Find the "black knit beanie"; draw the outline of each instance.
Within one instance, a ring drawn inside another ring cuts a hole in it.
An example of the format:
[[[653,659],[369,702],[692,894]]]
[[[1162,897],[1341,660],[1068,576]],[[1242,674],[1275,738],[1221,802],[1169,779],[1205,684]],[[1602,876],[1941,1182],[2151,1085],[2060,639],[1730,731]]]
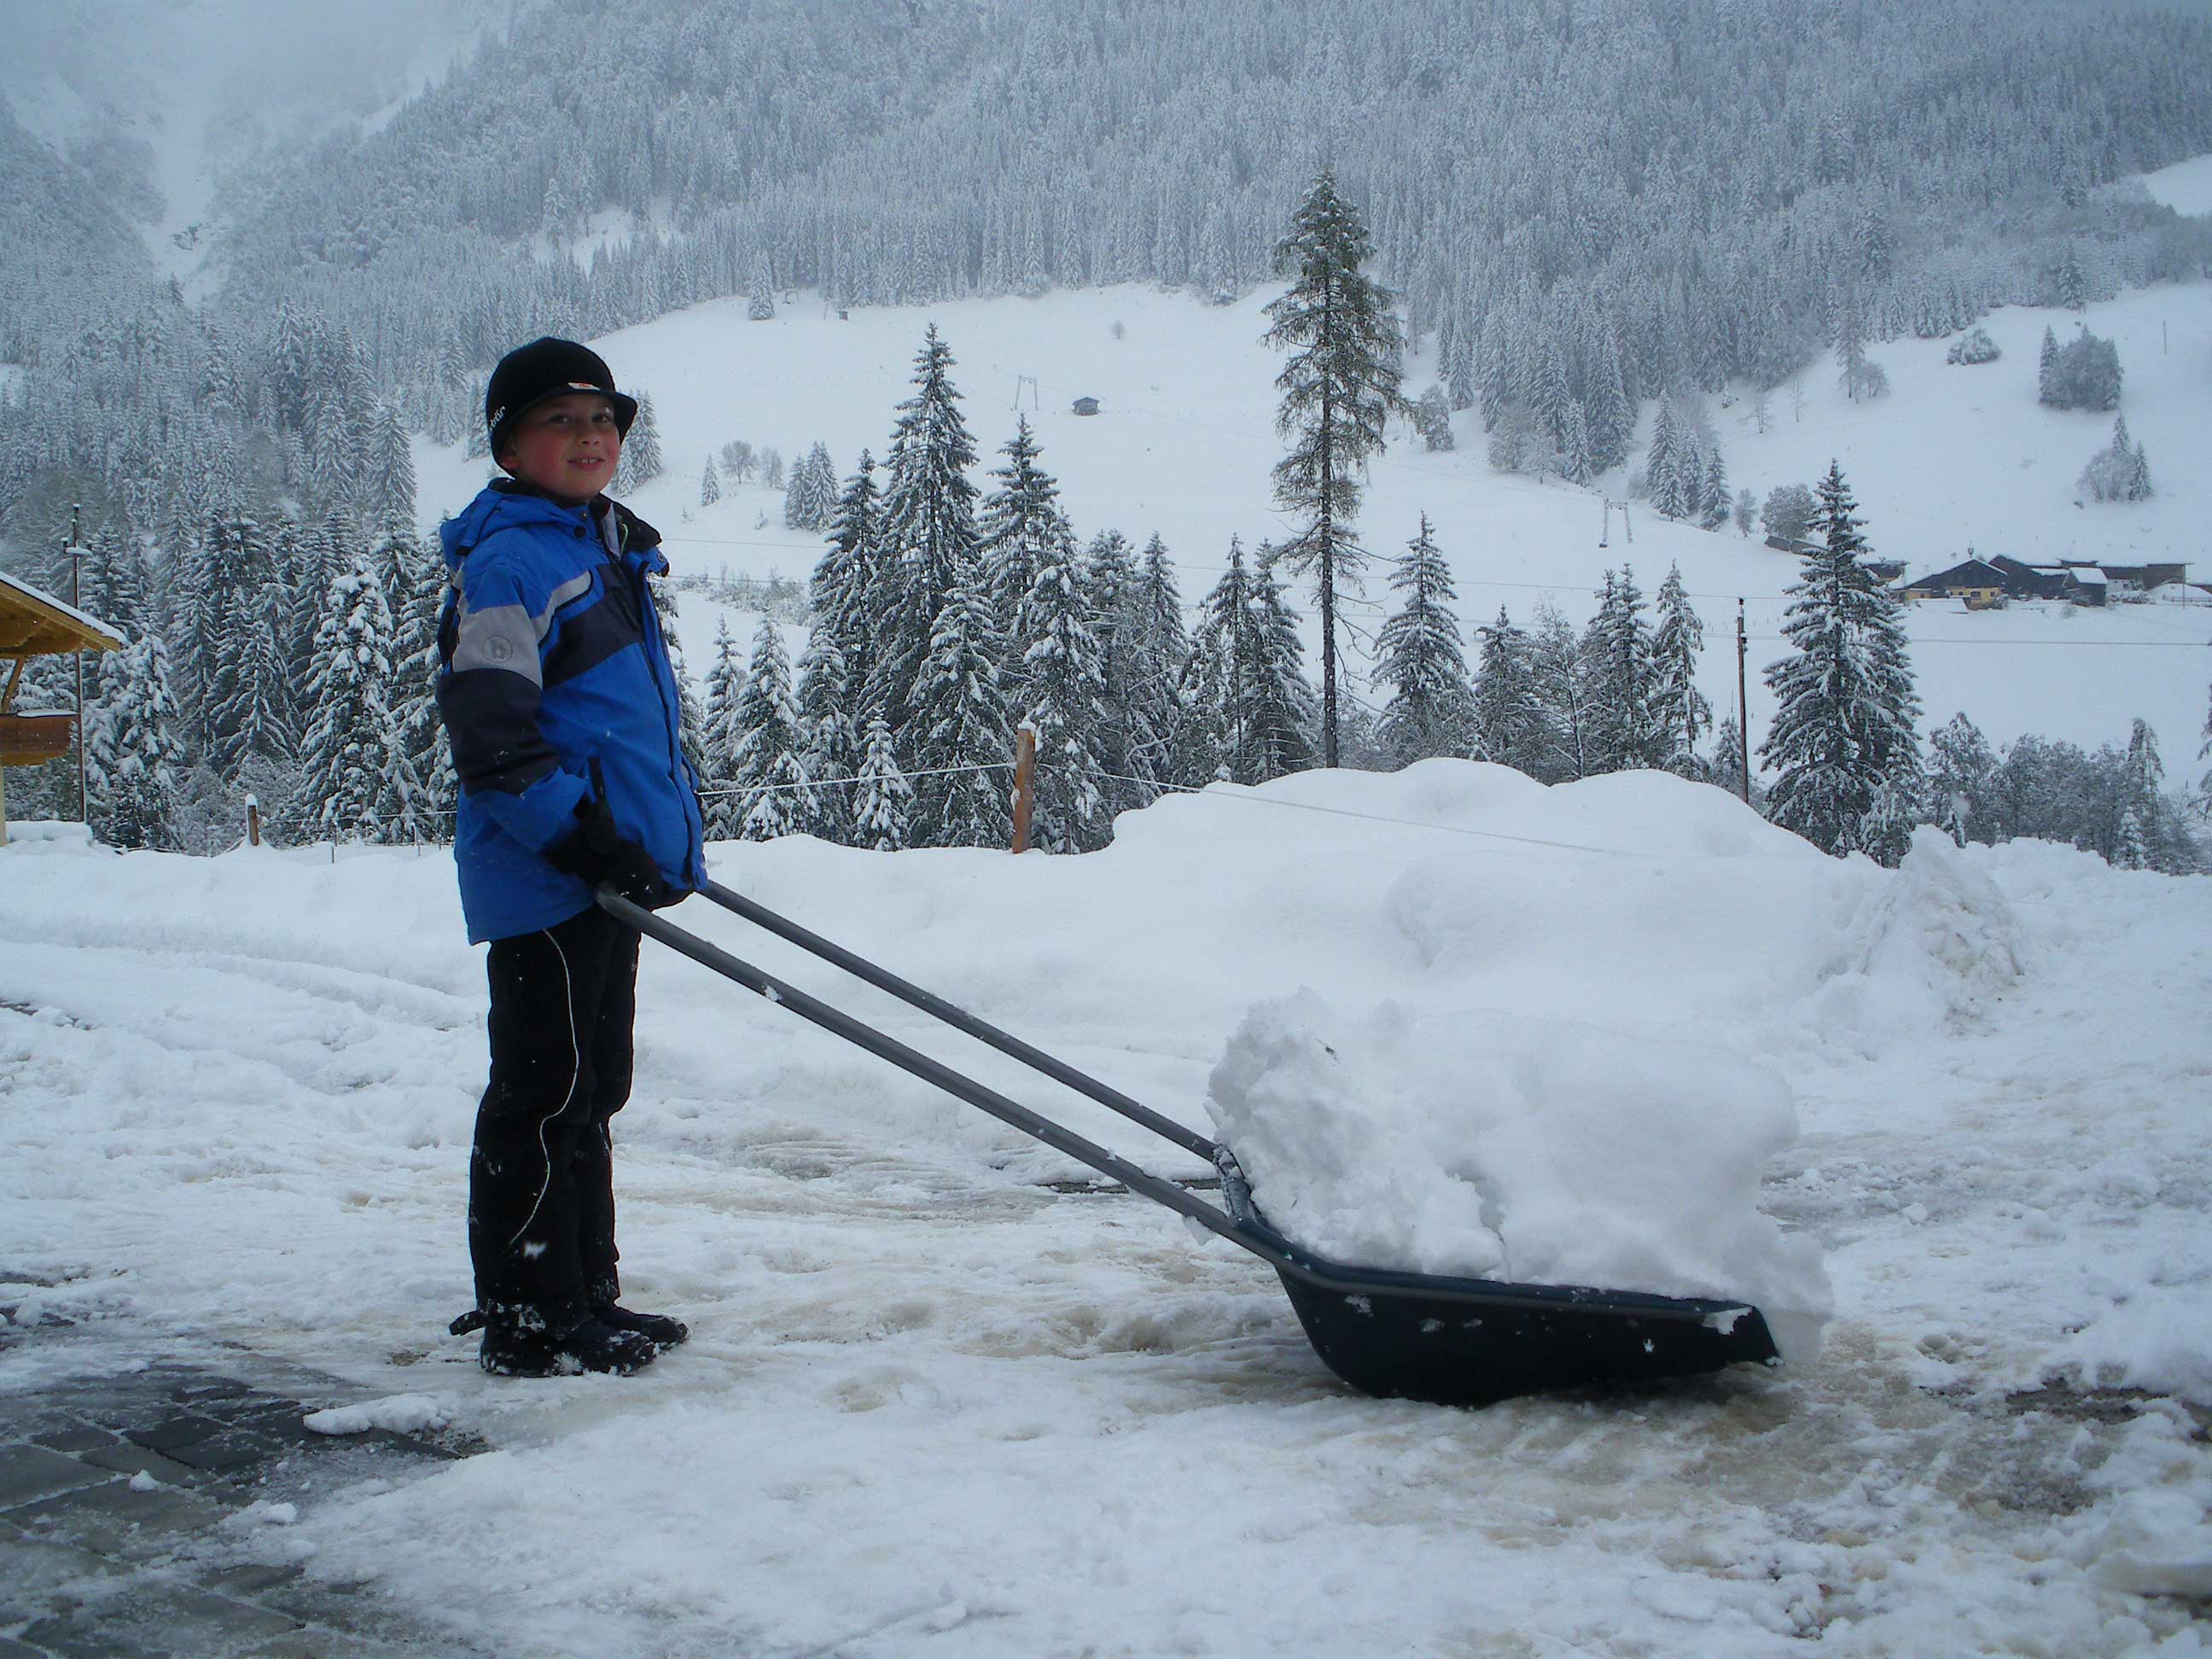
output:
[[[604,360],[585,345],[546,336],[511,351],[501,359],[489,378],[486,392],[485,416],[492,455],[497,457],[507,426],[538,404],[573,392],[592,392],[605,396],[613,405],[617,429],[625,438],[637,412],[636,400],[617,391],[611,371]]]

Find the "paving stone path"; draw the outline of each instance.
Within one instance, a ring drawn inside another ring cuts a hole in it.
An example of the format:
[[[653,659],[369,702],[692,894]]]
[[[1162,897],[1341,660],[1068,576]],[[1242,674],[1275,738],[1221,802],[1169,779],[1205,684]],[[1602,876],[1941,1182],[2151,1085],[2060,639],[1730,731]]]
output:
[[[332,1438],[305,1428],[304,1415],[358,1393],[336,1380],[242,1359],[254,1382],[195,1365],[168,1364],[77,1379],[34,1395],[0,1395],[0,1659],[385,1659],[456,1651],[450,1642],[414,1638],[398,1614],[362,1588],[307,1579],[297,1566],[264,1565],[252,1559],[252,1530],[219,1525],[255,1503],[307,1507],[322,1495],[368,1479],[404,1481],[480,1448],[444,1437],[376,1431]]]

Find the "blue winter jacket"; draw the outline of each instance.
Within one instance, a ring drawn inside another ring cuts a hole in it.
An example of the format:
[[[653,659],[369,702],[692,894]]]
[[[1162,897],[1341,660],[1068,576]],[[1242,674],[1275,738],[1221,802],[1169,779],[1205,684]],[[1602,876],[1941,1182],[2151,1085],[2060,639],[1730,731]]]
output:
[[[438,698],[461,785],[455,859],[471,943],[536,932],[584,911],[593,902],[585,882],[550,865],[542,853],[577,830],[577,809],[600,781],[617,828],[645,846],[672,888],[692,891],[705,881],[697,776],[681,751],[679,694],[645,578],[665,571],[658,532],[605,497],[574,509],[502,479],[441,528],[451,580],[441,625]]]

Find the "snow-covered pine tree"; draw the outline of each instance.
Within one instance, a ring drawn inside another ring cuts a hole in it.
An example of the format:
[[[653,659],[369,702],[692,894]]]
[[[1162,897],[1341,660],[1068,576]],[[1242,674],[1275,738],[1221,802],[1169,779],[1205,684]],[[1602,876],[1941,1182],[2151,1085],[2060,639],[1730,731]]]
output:
[[[700,699],[689,672],[678,627],[678,602],[673,584],[666,575],[648,576],[647,586],[672,668],[679,706],[679,734],[682,751],[696,772],[705,776],[705,723]]]
[[[1716,731],[1713,750],[1705,763],[1706,781],[1738,799],[1752,799],[1747,793],[1741,734],[1734,714],[1723,716]]]
[[[1128,792],[1124,806],[1133,808],[1149,805],[1178,779],[1175,762],[1176,726],[1181,705],[1177,692],[1190,652],[1177,584],[1164,542],[1157,532],[1150,538],[1132,580],[1124,589],[1115,629],[1115,678],[1108,687],[1121,724],[1125,775],[1142,781],[1123,786]]]
[[[1866,356],[1868,330],[1861,298],[1855,293],[1847,295],[1838,309],[1834,350],[1839,371],[1838,382],[1849,400],[1856,402],[1878,395],[1877,377],[1887,378]]]
[[[1561,475],[1570,483],[1587,486],[1595,475],[1596,468],[1591,455],[1589,437],[1581,399],[1569,398],[1561,420],[1559,453]]]
[[[1319,696],[1304,672],[1304,647],[1299,613],[1289,605],[1285,586],[1278,574],[1284,550],[1263,544],[1255,562],[1250,643],[1255,657],[1247,679],[1253,691],[1252,714],[1245,726],[1243,750],[1231,755],[1232,775],[1255,783],[1311,769],[1321,762],[1314,737],[1321,713]]]
[[[158,629],[143,629],[119,655],[121,661],[112,681],[112,700],[106,708],[103,810],[98,826],[101,838],[112,847],[169,850],[177,847],[177,816],[182,774],[188,758],[178,732],[179,714],[168,682],[167,646]]]
[[[1015,636],[1024,642],[1016,693],[1024,723],[1036,732],[1036,802],[1031,827],[1036,844],[1045,850],[1061,853],[1095,850],[1111,838],[1102,776],[1108,728],[1101,643],[1081,558],[1070,535],[1048,535],[1033,549],[1036,573],[1015,616]]]
[[[764,614],[756,632],[747,675],[736,702],[736,744],[730,760],[730,781],[740,805],[737,833],[741,839],[761,841],[805,831],[819,816],[804,760],[805,742],[793,689],[789,661],[776,623]]]
[[[2212,758],[2212,691],[2208,691],[2208,714],[2202,733],[2203,741],[2198,752],[2198,759]],[[2200,799],[2207,808],[2212,808],[2212,770],[2208,770],[2199,781],[2198,789]]]
[[[1709,531],[1717,531],[1728,524],[1733,504],[1724,460],[1717,441],[1707,453],[1700,495],[1698,522],[1701,528]]]
[[[1448,397],[1442,385],[1431,383],[1415,406],[1413,419],[1425,450],[1431,453],[1448,452],[1455,448],[1454,439],[1449,422],[1450,407]]]
[[[808,642],[799,660],[796,704],[805,748],[802,757],[812,791],[813,818],[802,827],[805,832],[834,843],[849,844],[853,839],[854,782],[862,759],[860,743],[842,699],[848,676],[836,629],[810,629]]]
[[[785,486],[782,515],[785,527],[791,529],[811,530],[819,527],[809,521],[811,515],[809,500],[810,472],[803,459],[791,468]]]
[[[1532,644],[1526,632],[1514,625],[1502,605],[1495,623],[1482,629],[1479,668],[1472,690],[1467,751],[1471,758],[1513,768],[1534,777],[1542,775],[1547,762],[1547,714],[1537,689]]]
[[[839,492],[835,466],[825,444],[818,441],[812,443],[797,469],[805,477],[802,496],[803,528],[817,532],[829,532],[836,519]]]
[[[1660,765],[1686,776],[1700,776],[1703,764],[1697,753],[1698,740],[1712,726],[1712,710],[1696,684],[1697,665],[1704,643],[1703,622],[1686,594],[1678,565],[1672,565],[1656,600],[1657,621],[1652,635],[1651,654],[1655,679],[1653,705],[1664,735]]]
[[[738,710],[746,677],[724,617],[718,618],[714,657],[706,682],[703,714],[702,805],[707,840],[736,840],[743,820],[744,801],[734,786],[735,756],[743,735]]]
[[[1926,773],[1923,798],[1924,815],[1950,835],[1956,844],[1994,844],[2003,834],[1998,757],[1981,731],[1963,711],[1928,737],[1930,761]]]
[[[1598,595],[1600,604],[1583,641],[1580,658],[1587,686],[1585,765],[1589,773],[1654,769],[1663,765],[1671,748],[1668,717],[1659,701],[1660,678],[1654,656],[1652,629],[1645,616],[1644,597],[1626,564],[1618,579],[1607,569]]]
[[[1084,550],[1079,568],[1100,646],[1100,665],[1106,714],[1099,752],[1101,765],[1109,776],[1102,784],[1109,823],[1121,811],[1148,806],[1159,794],[1158,777],[1139,771],[1132,754],[1151,746],[1150,725],[1158,715],[1138,697],[1141,619],[1135,614],[1144,583],[1127,539],[1117,530],[1107,529],[1096,535]]]
[[[1316,584],[1322,647],[1321,763],[1334,768],[1339,761],[1338,609],[1340,586],[1356,592],[1365,556],[1354,535],[1364,463],[1383,449],[1386,422],[1408,408],[1400,392],[1402,337],[1392,294],[1360,273],[1372,249],[1359,214],[1339,196],[1332,172],[1325,167],[1293,216],[1291,229],[1274,251],[1277,270],[1292,277],[1292,287],[1265,307],[1270,324],[1264,343],[1291,353],[1275,385],[1284,393],[1277,427],[1293,446],[1274,469],[1275,500],[1300,526],[1281,556],[1291,572],[1312,575]]]
[[[435,684],[440,665],[438,638],[442,610],[448,585],[441,551],[414,533],[406,520],[387,520],[370,548],[370,557],[382,570],[394,621],[392,708],[410,765],[422,790],[417,810],[424,833],[441,837],[451,830],[459,789],[444,724],[435,703]]]
[[[1667,517],[1680,517],[1679,502],[1674,499],[1675,482],[1679,471],[1677,422],[1670,397],[1662,394],[1656,412],[1644,468],[1646,483],[1654,509]]]
[[[366,455],[355,489],[355,510],[363,523],[412,525],[416,521],[417,487],[409,441],[397,406],[380,398],[373,404],[368,424]]]
[[[853,844],[870,850],[893,852],[905,849],[912,836],[915,791],[900,766],[889,726],[878,715],[869,721],[866,747],[855,784],[853,817]]]
[[[995,485],[983,499],[979,523],[985,585],[995,617],[1007,641],[1007,659],[1003,666],[1007,691],[1018,702],[1024,700],[1024,659],[1036,639],[1025,633],[1023,613],[1041,569],[1048,562],[1073,568],[1076,548],[1074,532],[1059,506],[1057,483],[1038,463],[1041,452],[1026,417],[1018,415],[1017,431],[1002,450],[1006,464],[990,473]]]
[[[747,318],[754,321],[772,319],[776,313],[769,260],[765,252],[756,252],[750,269]]]
[[[2039,402],[2047,405],[2054,403],[2056,368],[2059,349],[2053,329],[2047,325],[2039,348],[2038,378]]]
[[[1579,780],[1595,771],[1594,725],[1589,687],[1589,672],[1582,637],[1547,599],[1538,605],[1530,640],[1531,663],[1536,694],[1544,711],[1545,756],[1534,775],[1546,783]]]
[[[608,492],[618,496],[629,495],[662,473],[665,465],[651,393],[641,391],[635,393],[638,404],[637,413],[621,449],[614,477],[607,485]]]
[[[915,790],[909,845],[931,847],[1004,845],[1010,842],[1012,825],[1006,767],[1011,762],[1012,739],[999,673],[1005,647],[973,554],[959,561],[910,692],[911,715],[904,729],[914,735],[905,755]]]
[[[2128,852],[2140,862],[2124,863],[2117,851],[2112,861],[2123,867],[2145,869],[2169,874],[2195,873],[2203,867],[2202,857],[2180,815],[2163,793],[2165,773],[2155,736],[2148,723],[2139,718],[2132,720],[2130,740],[2122,765],[2118,793],[2122,811],[2121,841],[2125,846],[2131,833],[2134,842]]]
[[[979,635],[963,614],[946,615],[952,593],[961,589],[966,605],[988,602],[980,572],[975,486],[967,475],[977,459],[948,373],[955,360],[932,324],[915,361],[913,396],[900,405],[886,464],[887,480],[881,507],[880,552],[865,608],[877,641],[868,696],[870,708],[883,712],[895,733],[903,732],[916,704],[916,684],[947,620],[954,626],[948,643],[957,650],[983,636],[1003,650],[1003,631],[995,623]],[[973,804],[925,791],[920,795],[918,828],[925,844],[963,844],[941,839],[975,822]],[[945,741],[965,744],[975,738],[969,718],[944,705],[945,686],[933,689],[933,720],[955,718]],[[927,726],[908,746],[910,759],[941,745]],[[1003,709],[995,717],[1002,732],[1006,720]]]
[[[1919,785],[1920,759],[1915,726],[1919,707],[1907,653],[1900,607],[1861,562],[1867,548],[1854,501],[1838,464],[1819,485],[1820,515],[1814,528],[1823,542],[1803,556],[1784,629],[1794,653],[1768,665],[1764,679],[1779,704],[1760,753],[1779,774],[1769,793],[1769,817],[1838,856],[1856,849],[1893,866],[1901,859],[1909,836],[1910,817],[1887,805]]]
[[[837,501],[826,548],[810,579],[811,632],[826,631],[835,643],[843,677],[834,699],[859,727],[864,726],[878,707],[870,700],[877,654],[875,634],[878,624],[869,608],[878,594],[878,510],[872,455],[864,447],[854,473]]]
[[[702,481],[700,503],[702,507],[714,505],[721,499],[721,491],[718,468],[711,454],[706,461]]]
[[[1247,570],[1240,540],[1232,538],[1229,565],[1203,605],[1186,679],[1186,781],[1200,786],[1217,775],[1249,785],[1309,768],[1315,763],[1310,732],[1316,700],[1302,669],[1303,647],[1274,573],[1274,550],[1263,548],[1253,568]]]
[[[1249,627],[1253,584],[1239,538],[1232,535],[1228,561],[1220,578],[1201,603],[1179,690],[1176,771],[1179,781],[1194,788],[1231,775],[1229,757],[1241,732],[1246,700],[1239,682],[1241,636]]]
[[[302,743],[301,799],[308,804],[310,834],[334,840],[405,843],[418,833],[415,806],[419,792],[392,706],[393,625],[380,574],[366,551],[356,554],[329,586],[310,684],[310,722]]]
[[[1386,755],[1399,767],[1425,757],[1462,753],[1468,743],[1472,699],[1460,626],[1449,606],[1457,599],[1448,566],[1436,547],[1431,523],[1423,512],[1418,533],[1395,563],[1389,586],[1402,597],[1402,607],[1384,623],[1376,641],[1377,664],[1371,684],[1390,692],[1382,716],[1381,739]]]

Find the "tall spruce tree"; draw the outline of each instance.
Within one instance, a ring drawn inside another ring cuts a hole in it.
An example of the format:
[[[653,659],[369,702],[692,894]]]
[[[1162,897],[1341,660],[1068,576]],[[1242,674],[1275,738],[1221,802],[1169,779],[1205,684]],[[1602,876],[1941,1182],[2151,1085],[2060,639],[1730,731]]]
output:
[[[1117,627],[1117,655],[1121,668],[1120,684],[1109,684],[1122,730],[1122,750],[1127,776],[1143,781],[1130,786],[1129,807],[1146,806],[1178,778],[1175,758],[1180,702],[1177,693],[1190,649],[1179,591],[1166,544],[1156,532],[1145,547],[1134,577],[1124,592]]]
[[[1459,623],[1449,607],[1457,599],[1448,567],[1436,546],[1431,521],[1424,512],[1418,533],[1396,562],[1389,586],[1402,597],[1402,607],[1384,623],[1377,640],[1377,664],[1372,684],[1391,693],[1383,712],[1381,737],[1385,753],[1399,767],[1425,757],[1462,752],[1468,741],[1472,697]]]
[[[1107,732],[1104,682],[1097,617],[1072,536],[1051,538],[1036,548],[1036,571],[1016,617],[1016,636],[1024,643],[1018,691],[1023,721],[1036,732],[1036,802],[1031,830],[1038,846],[1051,852],[1085,852],[1104,845],[1111,834],[1102,779]]]
[[[1587,690],[1587,770],[1594,774],[1662,766],[1670,750],[1668,724],[1659,699],[1660,677],[1654,656],[1653,635],[1632,568],[1624,565],[1618,579],[1611,570],[1605,572],[1598,607],[1584,640],[1580,659]]]
[[[1537,696],[1545,711],[1545,756],[1534,775],[1546,783],[1574,781],[1592,775],[1597,750],[1584,641],[1547,599],[1538,605],[1531,639],[1531,662]]]
[[[735,785],[735,757],[744,732],[739,723],[739,705],[746,675],[725,618],[718,618],[713,659],[707,678],[702,716],[702,813],[707,840],[736,840],[743,823],[744,803]]]
[[[908,770],[915,787],[911,844],[921,846],[992,846],[1007,843],[1012,829],[1005,767],[1011,759],[1012,738],[1000,676],[1004,644],[975,561],[970,556],[961,564],[937,617],[929,647],[912,687]]]
[[[1929,762],[1924,785],[1924,811],[1929,819],[1944,830],[1960,847],[1970,842],[1991,845],[2002,837],[2003,828],[1998,785],[1999,759],[1983,732],[1963,711],[1929,735]]]
[[[1696,686],[1696,672],[1704,641],[1703,621],[1689,601],[1677,564],[1671,566],[1656,600],[1657,622],[1652,635],[1651,656],[1655,677],[1654,710],[1663,733],[1662,765],[1685,776],[1699,776],[1702,765],[1696,750],[1700,738],[1712,726],[1712,708]]]
[[[880,556],[866,609],[878,645],[868,699],[899,734],[913,714],[918,680],[934,650],[941,617],[955,591],[988,603],[981,580],[975,486],[967,474],[977,458],[949,374],[955,359],[932,324],[915,362],[914,395],[900,405],[886,463],[887,480],[881,507]],[[914,751],[936,747],[937,739],[925,728]],[[959,638],[975,637],[965,619],[957,619]],[[988,634],[1003,648],[1003,625],[994,625]],[[951,824],[941,821],[932,828],[950,833]]]
[[[877,657],[876,622],[868,607],[877,594],[878,569],[881,559],[879,513],[872,455],[863,448],[854,473],[837,501],[825,550],[810,579],[811,632],[828,632],[843,674],[836,698],[858,727],[863,728],[878,705],[870,701]]]
[[[1364,463],[1383,449],[1386,422],[1392,414],[1412,412],[1400,392],[1402,331],[1393,309],[1395,297],[1360,272],[1372,248],[1358,212],[1338,195],[1332,171],[1324,169],[1296,212],[1289,233],[1275,249],[1276,267],[1293,285],[1265,308],[1271,325],[1264,342],[1291,354],[1275,384],[1284,395],[1276,424],[1292,448],[1274,467],[1275,499],[1301,527],[1281,556],[1291,572],[1316,580],[1322,648],[1322,763],[1334,768],[1339,762],[1339,589],[1357,591],[1366,556],[1354,535]]]
[[[437,709],[434,692],[439,665],[438,634],[447,581],[441,553],[414,533],[404,520],[387,520],[369,553],[383,572],[395,623],[393,711],[410,767],[422,790],[420,808],[426,831],[441,836],[450,830],[458,799],[458,781],[443,721]]]
[[[1002,450],[1007,463],[990,474],[996,484],[981,503],[980,552],[987,591],[1009,648],[1005,671],[1009,690],[1018,696],[1025,656],[1036,639],[1026,632],[1023,615],[1040,570],[1048,564],[1073,568],[1076,535],[1059,507],[1056,481],[1038,465],[1041,452],[1025,416],[1018,416],[1016,433]]]
[[[878,715],[869,721],[865,750],[856,781],[853,819],[853,844],[872,851],[902,851],[909,843],[913,828],[915,788],[901,769],[888,724]]]
[[[779,629],[772,618],[763,615],[757,629],[744,684],[737,698],[734,718],[736,741],[730,759],[730,781],[739,805],[737,834],[744,840],[767,840],[809,830],[818,816],[804,759],[805,744],[792,684],[790,666]]]
[[[1482,629],[1479,668],[1473,689],[1467,751],[1471,758],[1510,767],[1534,777],[1543,775],[1548,758],[1546,711],[1538,690],[1533,646],[1527,632],[1514,625],[1503,605],[1494,623]]]
[[[1218,775],[1249,786],[1310,768],[1315,762],[1310,735],[1316,698],[1303,673],[1303,647],[1275,574],[1273,550],[1263,548],[1255,565],[1248,568],[1240,540],[1232,537],[1229,564],[1202,606],[1186,676],[1188,730],[1184,764],[1188,781],[1200,786]]]
[[[803,831],[834,843],[845,844],[852,841],[853,783],[862,758],[860,740],[842,698],[848,676],[835,629],[812,629],[799,663],[796,702],[805,746],[803,757],[807,775],[814,786],[811,799],[814,815]]]
[[[109,654],[118,659],[102,722],[106,749],[98,826],[101,838],[114,848],[170,850],[178,847],[178,814],[186,753],[178,731],[179,714],[168,682],[166,644],[159,629],[145,629],[122,652]]]
[[[380,574],[363,551],[331,584],[317,640],[310,702],[312,717],[302,744],[301,799],[307,803],[313,834],[335,840],[372,842],[409,842],[421,831],[415,813],[419,791],[392,705],[393,625]]]
[[[1818,488],[1820,507],[1814,529],[1823,541],[1802,557],[1801,578],[1792,585],[1784,630],[1794,651],[1766,668],[1764,678],[1779,706],[1759,752],[1779,774],[1769,793],[1769,817],[1838,856],[1856,849],[1892,866],[1903,858],[1912,813],[1899,803],[1917,793],[1921,763],[1915,726],[1919,708],[1908,657],[1900,606],[1862,562],[1867,547],[1852,495],[1836,463]]]

